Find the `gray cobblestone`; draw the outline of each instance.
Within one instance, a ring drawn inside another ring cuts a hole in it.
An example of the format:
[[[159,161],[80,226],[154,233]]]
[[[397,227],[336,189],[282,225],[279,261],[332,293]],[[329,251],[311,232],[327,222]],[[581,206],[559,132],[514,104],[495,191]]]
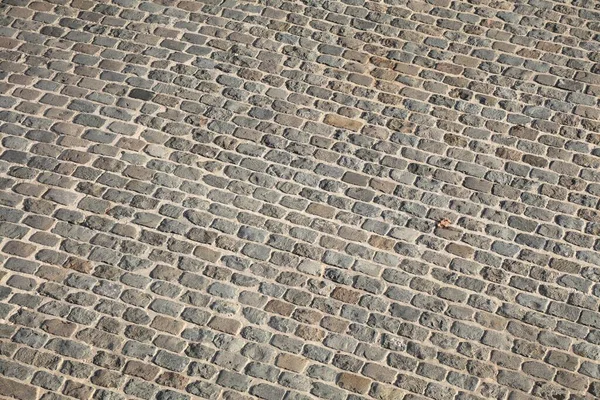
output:
[[[120,0],[115,2],[2,0],[0,87],[0,338],[0,396],[21,399],[184,399],[199,398],[237,400],[373,399],[580,399],[600,396],[600,302],[598,183],[600,77],[594,40],[598,26],[593,2],[449,2],[269,2]]]

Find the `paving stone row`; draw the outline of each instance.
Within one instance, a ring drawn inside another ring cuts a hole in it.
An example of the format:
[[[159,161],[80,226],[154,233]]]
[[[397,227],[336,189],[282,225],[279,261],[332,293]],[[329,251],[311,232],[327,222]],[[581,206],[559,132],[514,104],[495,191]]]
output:
[[[592,399],[600,397],[600,130],[599,3],[595,1],[388,0],[286,1],[0,0],[0,396],[19,399],[185,399],[356,400]]]

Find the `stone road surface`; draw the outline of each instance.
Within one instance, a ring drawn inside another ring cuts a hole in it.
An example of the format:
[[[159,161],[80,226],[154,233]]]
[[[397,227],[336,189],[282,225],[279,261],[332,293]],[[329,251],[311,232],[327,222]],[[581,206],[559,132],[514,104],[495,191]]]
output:
[[[580,400],[600,398],[600,0],[339,0],[204,0],[200,1],[82,0],[0,0],[0,399],[35,400],[205,399],[448,400]]]

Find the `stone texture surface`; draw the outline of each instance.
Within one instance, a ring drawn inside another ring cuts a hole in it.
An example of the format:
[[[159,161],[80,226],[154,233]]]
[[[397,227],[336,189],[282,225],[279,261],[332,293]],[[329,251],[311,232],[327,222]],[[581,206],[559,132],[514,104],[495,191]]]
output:
[[[600,397],[600,108],[600,3],[592,0],[380,0],[257,0],[148,1],[134,0],[0,0],[0,397],[18,399],[237,399],[294,400],[314,399],[445,400],[586,400]]]

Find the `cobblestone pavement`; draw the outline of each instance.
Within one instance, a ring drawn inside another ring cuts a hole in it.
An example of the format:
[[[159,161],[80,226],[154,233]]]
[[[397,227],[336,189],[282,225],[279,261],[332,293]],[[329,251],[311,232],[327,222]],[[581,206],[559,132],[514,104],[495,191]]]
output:
[[[0,0],[0,398],[60,400],[69,398],[107,400],[131,398],[166,400],[196,399],[459,400],[579,400],[600,398],[600,2],[587,0],[383,0],[259,0],[147,1],[133,0]]]

